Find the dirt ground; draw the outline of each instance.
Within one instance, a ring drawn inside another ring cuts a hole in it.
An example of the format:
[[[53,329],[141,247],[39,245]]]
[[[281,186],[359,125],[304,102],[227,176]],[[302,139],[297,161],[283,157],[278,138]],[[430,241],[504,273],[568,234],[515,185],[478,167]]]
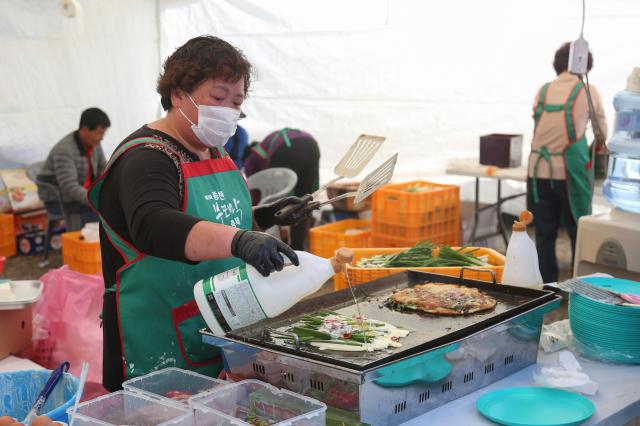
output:
[[[36,256],[28,256],[20,255],[9,258],[5,264],[4,276],[13,280],[37,279],[52,268],[60,268],[63,264],[61,251],[52,251],[49,255],[49,265],[41,268],[40,264],[43,260],[42,255]]]

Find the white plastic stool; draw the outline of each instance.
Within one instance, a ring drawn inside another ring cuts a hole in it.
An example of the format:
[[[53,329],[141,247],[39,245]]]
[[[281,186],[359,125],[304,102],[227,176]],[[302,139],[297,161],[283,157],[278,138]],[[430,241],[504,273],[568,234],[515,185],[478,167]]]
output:
[[[251,191],[256,190],[260,192],[260,200],[257,205],[266,204],[275,201],[288,195],[294,188],[297,182],[297,175],[291,169],[279,167],[262,170],[252,175],[247,180],[248,186]]]

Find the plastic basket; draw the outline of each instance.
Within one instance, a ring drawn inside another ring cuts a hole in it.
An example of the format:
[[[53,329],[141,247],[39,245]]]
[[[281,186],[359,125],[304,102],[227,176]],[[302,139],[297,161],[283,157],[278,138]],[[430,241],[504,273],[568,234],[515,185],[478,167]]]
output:
[[[20,420],[24,419],[51,374],[51,370],[28,370],[0,373],[0,415],[10,416]],[[40,413],[56,421],[68,422],[66,410],[74,404],[78,385],[78,379],[69,373],[65,373],[63,377],[52,392]]]
[[[13,257],[16,253],[16,242],[14,224],[14,215],[10,214],[0,214],[0,256]]]
[[[424,181],[412,181],[403,183],[386,185],[373,194],[372,207],[372,234],[385,237],[418,241],[428,239],[434,242],[445,244],[458,244],[460,229],[460,209],[459,186],[439,184]],[[419,186],[424,189],[419,192],[410,192],[406,189]]]
[[[62,234],[62,247],[63,263],[67,265],[73,270],[87,274],[97,274],[102,272],[101,254],[99,242],[86,242],[81,239],[81,231],[75,231]]]
[[[371,222],[366,220],[356,219],[347,219],[317,227],[311,228],[309,232],[310,238],[310,252],[321,257],[328,258],[333,256],[336,249],[343,247],[355,248],[366,247],[370,247],[371,237]],[[356,230],[361,229],[363,231],[350,233],[349,230]]]
[[[226,426],[252,425],[247,420],[251,415],[260,420],[268,420],[269,424],[287,426],[324,426],[327,406],[320,401],[285,390],[279,389],[271,385],[255,380],[245,380],[212,391],[209,395],[190,399],[189,404],[194,410],[194,424]]]
[[[210,391],[221,386],[228,385],[224,381],[205,376],[197,373],[177,368],[171,367],[150,373],[146,375],[125,381],[123,384],[123,389],[130,392],[141,393],[151,398],[156,399],[169,404],[188,405],[188,397],[194,397]]]
[[[399,273],[408,269],[424,272],[453,276],[459,276],[462,268],[460,267],[437,267],[415,268],[358,268],[351,266],[364,257],[371,257],[375,255],[391,254],[406,250],[408,248],[369,248],[365,249],[355,249],[352,265],[347,265],[340,279],[334,281],[335,290],[339,290],[348,287],[345,274],[347,274],[352,285],[357,285],[379,279],[392,274]],[[478,256],[488,256],[488,262],[493,266],[478,267],[478,268],[494,271],[497,283],[501,282],[505,259],[503,255],[492,249],[469,247],[462,252],[477,250],[473,253]],[[492,279],[491,274],[472,270],[465,270],[464,278],[488,281]]]

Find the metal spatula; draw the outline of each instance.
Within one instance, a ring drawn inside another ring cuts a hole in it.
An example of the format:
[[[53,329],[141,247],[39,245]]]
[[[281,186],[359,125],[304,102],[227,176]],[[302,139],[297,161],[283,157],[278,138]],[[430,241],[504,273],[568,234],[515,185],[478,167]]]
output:
[[[361,134],[352,145],[340,161],[334,168],[334,172],[337,176],[314,192],[311,196],[314,198],[330,185],[338,181],[343,178],[352,178],[358,175],[370,161],[382,144],[386,139],[385,137]]]
[[[398,154],[396,153],[368,175],[364,179],[358,187],[357,191],[343,194],[323,202],[312,201],[311,195],[307,195],[304,199],[308,204],[302,208],[298,205],[291,205],[284,208],[275,213],[275,217],[285,216],[294,210],[308,211],[317,209],[324,205],[332,203],[345,198],[355,197],[354,203],[356,204],[361,202],[382,186],[389,182],[392,178]]]
[[[599,302],[612,305],[616,305],[624,303],[624,300],[614,293],[596,286],[590,284],[577,278],[573,278],[562,282],[558,282],[558,287],[563,290],[570,293],[573,292]]]
[[[343,194],[323,202],[316,202],[310,204],[314,209],[340,200],[346,198],[355,197],[354,204],[357,204],[363,201],[378,189],[390,181],[392,177],[397,159],[398,154],[396,153],[368,175],[363,180],[358,187],[357,191]]]

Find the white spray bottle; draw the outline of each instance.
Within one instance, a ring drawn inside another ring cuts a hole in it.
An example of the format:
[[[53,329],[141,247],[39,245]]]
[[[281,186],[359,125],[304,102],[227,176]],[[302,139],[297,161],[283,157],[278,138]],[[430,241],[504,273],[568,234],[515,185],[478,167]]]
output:
[[[519,214],[519,220],[514,223],[512,228],[513,232],[508,244],[504,269],[502,277],[502,284],[540,289],[543,287],[543,282],[539,268],[538,255],[535,244],[531,239],[526,231],[528,226],[533,220],[533,216],[531,212],[525,210]]]

